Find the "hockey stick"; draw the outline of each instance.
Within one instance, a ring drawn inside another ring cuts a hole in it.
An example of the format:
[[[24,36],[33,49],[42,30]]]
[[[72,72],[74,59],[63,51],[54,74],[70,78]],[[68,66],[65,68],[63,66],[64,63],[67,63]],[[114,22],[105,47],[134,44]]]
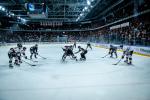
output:
[[[38,56],[44,59],[48,59],[44,57],[38,54]]]
[[[22,61],[31,66],[35,66],[37,65],[31,64],[23,60]]]
[[[116,63],[112,65],[117,65],[121,62],[122,58]]]
[[[31,59],[27,58],[24,58],[33,62],[37,62],[39,61],[35,61]],[[21,57],[23,57],[22,55]]]
[[[35,61],[31,59],[27,58],[27,60],[29,60],[33,62],[37,62],[39,61]]]
[[[110,54],[108,54],[102,57],[100,58],[104,58]]]

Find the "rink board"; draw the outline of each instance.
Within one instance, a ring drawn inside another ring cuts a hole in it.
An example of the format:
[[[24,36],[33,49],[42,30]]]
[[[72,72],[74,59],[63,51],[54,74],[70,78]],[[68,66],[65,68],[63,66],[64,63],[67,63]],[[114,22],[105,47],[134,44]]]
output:
[[[135,54],[142,56],[150,57],[150,47],[138,46],[131,46],[134,51],[134,55]],[[65,42],[38,42],[40,43],[36,42],[28,42],[23,44],[37,44],[35,43],[42,44],[66,44]],[[110,46],[110,44],[95,43],[91,43],[92,45],[99,48],[103,48],[108,49]],[[5,44],[0,43],[0,47],[1,46],[16,45],[18,43],[3,43]],[[84,42],[77,42],[80,44],[85,44],[86,46],[86,43]],[[73,43],[73,42],[67,42],[67,44],[74,44]],[[119,49],[118,51],[122,51],[121,52],[123,51]],[[112,44],[118,46],[120,45]],[[127,45],[124,45],[125,48]]]

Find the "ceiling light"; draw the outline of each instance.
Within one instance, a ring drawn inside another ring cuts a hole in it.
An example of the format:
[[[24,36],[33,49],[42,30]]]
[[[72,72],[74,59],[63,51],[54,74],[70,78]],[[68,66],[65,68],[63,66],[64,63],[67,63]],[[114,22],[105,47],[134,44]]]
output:
[[[2,9],[1,7],[2,11],[5,11],[5,8],[2,7]]]
[[[14,13],[11,13],[11,16],[14,16]]]
[[[24,24],[26,24],[27,20],[23,18],[21,18],[21,22]]]
[[[79,17],[75,20],[77,21],[81,18]]]
[[[91,2],[88,0],[87,1],[87,5],[91,5]]]
[[[80,15],[81,16],[83,16],[82,12]]]
[[[87,7],[83,8],[86,10],[89,8]]]
[[[21,19],[21,17],[16,17],[19,19]]]

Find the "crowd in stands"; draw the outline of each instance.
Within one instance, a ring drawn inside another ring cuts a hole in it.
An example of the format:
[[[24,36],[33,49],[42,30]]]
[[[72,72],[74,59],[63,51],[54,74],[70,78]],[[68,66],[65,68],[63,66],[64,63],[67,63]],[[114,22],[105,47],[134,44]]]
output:
[[[137,45],[150,46],[150,23],[149,16],[150,18],[150,13],[145,14],[130,18],[124,21],[131,23],[130,24],[129,26],[114,29],[110,29],[111,26],[116,24],[114,24],[101,28],[100,27],[104,25],[109,25],[107,24],[112,23],[120,19],[123,19],[133,15],[133,14],[137,13],[142,12],[149,9],[150,11],[149,0],[143,0],[143,4],[142,2],[137,5],[137,9],[135,11],[135,5],[131,2],[126,4],[125,6],[116,8],[112,9],[111,13],[108,13],[105,17],[98,21],[92,21],[87,23],[73,24],[64,25],[57,27],[58,26],[53,27],[47,26],[46,27],[36,26],[38,24],[34,24],[27,26],[19,26],[18,29],[23,30],[30,30],[30,32],[23,31],[10,33],[8,32],[1,32],[0,30],[0,42],[6,42],[10,43],[17,42],[59,42],[59,40],[64,41],[62,40],[66,38],[63,38],[63,35],[66,35],[68,40],[63,40],[65,41],[71,42],[76,41],[81,42],[85,42],[89,41],[99,43],[113,43],[118,44]],[[72,32],[49,32],[53,30],[63,30],[72,30]],[[42,30],[45,29],[45,31],[45,32],[41,32],[39,31]],[[46,29],[47,27],[49,29],[47,30]]]
[[[149,25],[145,25],[144,23],[140,23],[137,25],[135,25],[139,27],[135,27],[134,24],[130,24],[130,26],[125,27],[121,28],[113,29],[112,30],[109,28],[108,27],[93,31],[89,31],[73,32],[45,32],[41,33],[35,32],[28,32],[8,34],[0,34],[0,42],[7,42],[11,43],[16,42],[59,42],[59,40],[60,39],[64,36],[63,35],[67,36],[67,40],[63,40],[65,41],[72,42],[76,41],[81,42],[85,42],[89,41],[99,43],[109,43],[122,44],[133,45],[137,45],[150,46],[150,29]],[[59,39],[57,38],[59,37]]]

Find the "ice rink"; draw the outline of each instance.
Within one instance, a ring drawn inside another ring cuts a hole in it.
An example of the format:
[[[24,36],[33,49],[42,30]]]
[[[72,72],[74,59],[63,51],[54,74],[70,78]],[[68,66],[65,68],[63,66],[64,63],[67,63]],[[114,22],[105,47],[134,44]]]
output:
[[[35,64],[38,66],[30,66],[26,63],[22,63],[20,67],[16,66],[15,65],[13,69],[9,69],[8,64],[8,59],[7,52],[11,46],[4,46],[0,47],[0,100],[150,100],[150,58],[142,56],[137,55],[133,55],[133,65],[127,66],[123,61],[117,65],[111,65],[117,62],[120,58],[122,52],[119,52],[119,57],[118,59],[106,57],[107,58],[100,58],[108,53],[108,49],[93,47],[93,51],[89,49],[87,55],[86,54],[87,60],[85,61],[77,61],[67,58],[65,62],[62,62],[61,59],[63,52],[61,48],[66,44],[40,44],[39,47],[39,54],[47,58],[48,59],[43,59],[40,57],[33,59],[39,62],[34,62],[27,60],[26,61],[33,64]],[[32,45],[27,45],[27,55],[29,58],[29,47]],[[82,44],[81,46],[85,48],[87,46]],[[79,59],[80,55],[76,54]],[[75,49],[74,52],[78,50],[79,49]]]

